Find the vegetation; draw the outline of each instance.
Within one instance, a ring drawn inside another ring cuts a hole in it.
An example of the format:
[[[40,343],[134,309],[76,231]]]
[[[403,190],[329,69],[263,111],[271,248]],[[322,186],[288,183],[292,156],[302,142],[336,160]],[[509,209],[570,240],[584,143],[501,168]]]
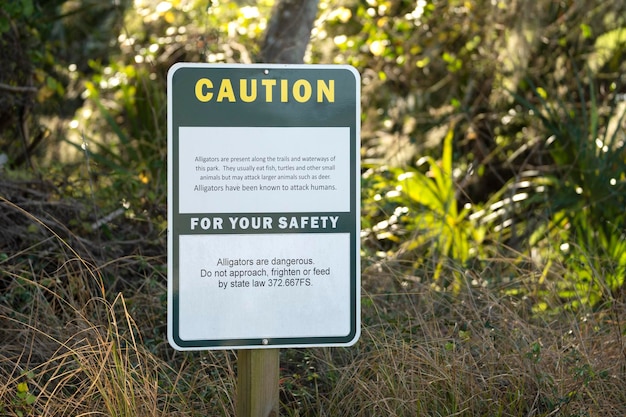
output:
[[[622,416],[626,414],[626,241],[626,6],[621,1],[481,0],[460,1],[321,0],[305,59],[309,63],[350,63],[362,73],[362,202],[363,336],[356,346],[346,349],[281,350],[281,413],[291,416],[486,416]],[[273,3],[178,0],[70,1],[0,0],[0,405],[1,416],[70,415],[155,416],[235,415],[236,352],[176,353],[165,342],[166,276],[166,124],[165,78],[168,67],[177,61],[250,62],[259,61]]]

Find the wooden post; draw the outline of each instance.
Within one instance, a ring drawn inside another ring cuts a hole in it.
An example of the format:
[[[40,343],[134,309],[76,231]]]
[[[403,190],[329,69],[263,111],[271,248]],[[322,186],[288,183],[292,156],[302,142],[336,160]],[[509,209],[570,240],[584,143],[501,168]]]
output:
[[[240,349],[238,353],[238,370],[237,393],[237,417],[278,417],[279,403],[279,349],[256,349],[248,350]]]

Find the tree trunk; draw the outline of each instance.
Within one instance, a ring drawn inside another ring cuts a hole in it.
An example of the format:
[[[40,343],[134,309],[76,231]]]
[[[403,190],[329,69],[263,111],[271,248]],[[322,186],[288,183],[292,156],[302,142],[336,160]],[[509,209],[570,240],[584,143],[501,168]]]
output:
[[[279,0],[274,7],[273,11],[261,50],[260,62],[269,63],[289,63],[293,64],[302,63],[305,52],[310,39],[311,30],[316,16],[318,5],[318,0]]]

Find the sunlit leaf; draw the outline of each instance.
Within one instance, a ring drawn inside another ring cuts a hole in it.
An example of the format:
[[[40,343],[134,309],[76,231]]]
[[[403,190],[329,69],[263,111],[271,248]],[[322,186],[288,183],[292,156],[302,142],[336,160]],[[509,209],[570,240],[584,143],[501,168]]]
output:
[[[384,41],[380,40],[373,40],[369,45],[369,49],[373,56],[380,56],[384,53],[386,48],[385,43]]]
[[[594,74],[609,61],[620,49],[624,49],[626,45],[626,28],[618,28],[620,29],[615,29],[598,36],[596,39],[593,53],[589,55],[588,63],[589,67]]]
[[[593,35],[591,27],[587,24],[585,23],[581,23],[580,28],[584,39],[590,39]]]
[[[421,59],[416,61],[416,66],[419,68],[423,68],[427,66],[430,62],[430,57],[425,57]]]
[[[548,94],[546,90],[545,89],[541,87],[537,87],[536,90],[537,94],[543,99],[545,100],[548,98]]]
[[[171,24],[174,23],[175,19],[175,16],[173,12],[171,11],[167,11],[164,15],[163,17],[166,22]]]

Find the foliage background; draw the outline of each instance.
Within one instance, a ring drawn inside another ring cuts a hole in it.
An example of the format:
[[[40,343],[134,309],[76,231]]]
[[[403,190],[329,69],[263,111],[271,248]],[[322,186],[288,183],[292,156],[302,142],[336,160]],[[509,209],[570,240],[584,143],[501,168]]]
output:
[[[625,220],[626,6],[620,1],[485,0],[413,1],[389,0],[321,0],[304,61],[310,63],[349,63],[362,73],[363,340],[352,350],[283,351],[281,397],[287,415],[624,415],[626,400],[625,288],[626,262]],[[245,63],[259,61],[273,1],[100,0],[0,1],[0,317],[0,410],[7,415],[75,415],[96,410],[109,415],[233,415],[235,353],[210,355],[174,354],[164,341],[165,277],[166,127],[165,78],[168,67],[177,61]]]

